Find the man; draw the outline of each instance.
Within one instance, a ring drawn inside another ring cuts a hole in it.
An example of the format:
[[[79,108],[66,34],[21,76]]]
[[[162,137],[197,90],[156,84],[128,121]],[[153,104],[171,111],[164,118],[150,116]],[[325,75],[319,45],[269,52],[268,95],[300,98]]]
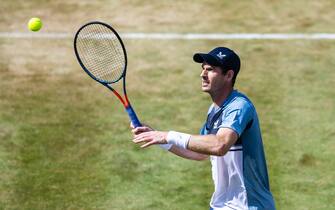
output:
[[[218,47],[207,53],[196,53],[193,57],[194,61],[202,64],[202,70],[201,74],[202,82],[202,90],[210,94],[213,102],[209,109],[207,120],[201,131],[201,135],[193,135],[172,131],[167,132],[155,131],[148,126],[138,127],[132,130],[134,137],[133,141],[138,144],[142,144],[142,148],[157,144],[163,148],[179,156],[194,160],[205,160],[209,154],[212,166],[212,176],[214,181],[215,189],[210,202],[210,208],[214,210],[226,210],[230,209],[249,210],[271,210],[275,209],[274,200],[270,191],[266,163],[260,129],[257,114],[255,108],[250,100],[244,95],[233,88],[238,73],[240,69],[240,61],[239,57],[235,52],[228,48],[222,47]]]

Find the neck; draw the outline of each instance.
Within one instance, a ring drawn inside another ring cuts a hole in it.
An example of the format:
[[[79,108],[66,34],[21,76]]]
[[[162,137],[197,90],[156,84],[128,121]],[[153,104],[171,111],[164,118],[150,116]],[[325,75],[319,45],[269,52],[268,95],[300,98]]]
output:
[[[210,94],[211,97],[214,104],[214,105],[218,106],[222,105],[222,104],[227,98],[231,93],[233,90],[233,89],[231,86],[230,88],[226,88],[221,91],[219,92],[221,93],[215,94]]]

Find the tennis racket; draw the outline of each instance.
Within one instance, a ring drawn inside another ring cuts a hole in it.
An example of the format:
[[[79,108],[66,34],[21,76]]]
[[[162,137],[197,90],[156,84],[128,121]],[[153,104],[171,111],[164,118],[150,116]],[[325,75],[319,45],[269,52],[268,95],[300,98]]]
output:
[[[83,70],[92,78],[106,87],[113,92],[116,97],[122,102],[134,127],[139,127],[141,124],[127,97],[126,86],[127,53],[123,43],[117,32],[109,25],[105,23],[97,21],[90,22],[80,27],[76,33],[74,39],[74,50],[78,61]],[[123,97],[110,85],[117,83],[122,80],[123,82]]]

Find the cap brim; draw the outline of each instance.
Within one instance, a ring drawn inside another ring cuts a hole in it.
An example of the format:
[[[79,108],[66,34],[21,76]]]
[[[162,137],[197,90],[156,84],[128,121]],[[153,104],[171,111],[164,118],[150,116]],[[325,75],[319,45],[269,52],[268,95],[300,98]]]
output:
[[[213,66],[220,66],[221,64],[215,57],[209,54],[201,53],[196,53],[195,55],[194,53],[193,60],[198,63],[203,63],[205,62]]]

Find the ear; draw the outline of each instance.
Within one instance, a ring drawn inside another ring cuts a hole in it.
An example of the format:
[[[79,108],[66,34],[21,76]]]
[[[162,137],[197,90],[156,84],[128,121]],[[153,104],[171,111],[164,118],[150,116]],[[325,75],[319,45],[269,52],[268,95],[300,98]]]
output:
[[[228,79],[232,80],[234,76],[234,71],[232,70],[228,70],[226,73],[226,74],[228,78]]]

